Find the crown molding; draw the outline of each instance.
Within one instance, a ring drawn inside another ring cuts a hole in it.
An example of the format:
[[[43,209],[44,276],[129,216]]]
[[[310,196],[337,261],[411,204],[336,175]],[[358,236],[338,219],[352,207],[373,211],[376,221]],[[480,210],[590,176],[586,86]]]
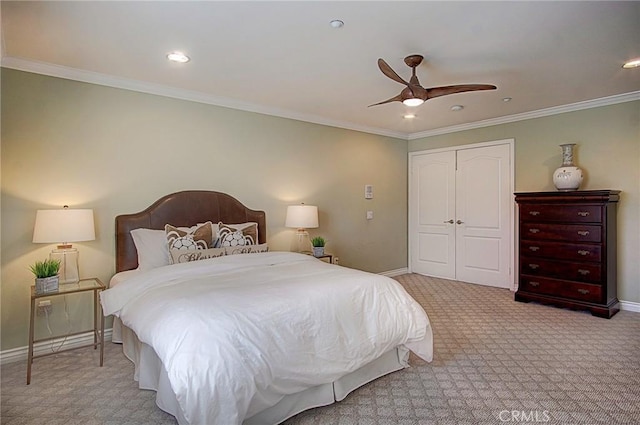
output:
[[[1,67],[77,81],[115,88],[123,89],[195,102],[289,119],[383,136],[407,140],[408,133],[396,132],[378,128],[358,125],[347,122],[329,119],[315,115],[303,114],[293,111],[238,101],[233,99],[209,95],[200,92],[172,87],[164,85],[117,77],[85,70],[7,56],[2,58]]]
[[[414,133],[397,132],[378,128],[358,125],[352,123],[324,118],[316,115],[302,114],[298,112],[238,101],[233,99],[209,95],[199,92],[152,83],[112,76],[95,72],[7,56],[2,58],[1,66],[6,68],[99,85],[151,94],[222,107],[284,118],[372,134],[400,139],[409,141],[434,136],[548,116],[569,112],[626,102],[640,100],[640,91],[633,92],[596,99],[549,108],[446,127]]]
[[[517,114],[500,117],[474,122],[415,133],[409,135],[407,140],[412,140],[468,130],[508,123],[537,118],[598,107],[633,101],[640,100],[640,91],[633,92],[585,101],[554,107]]]

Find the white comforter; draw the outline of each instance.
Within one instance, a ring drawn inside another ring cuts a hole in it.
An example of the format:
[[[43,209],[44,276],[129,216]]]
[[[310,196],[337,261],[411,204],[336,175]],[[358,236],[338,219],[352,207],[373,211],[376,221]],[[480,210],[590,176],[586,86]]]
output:
[[[324,383],[331,382],[375,359],[389,350],[402,344],[427,361],[432,360],[432,334],[428,319],[420,305],[407,294],[400,284],[390,278],[328,264],[306,255],[280,252],[228,256],[163,267],[139,274],[101,293],[101,300],[105,315],[114,314],[136,333],[141,341],[153,347],[167,371],[171,385],[186,419],[192,424],[238,424],[258,411],[275,404],[284,396]]]

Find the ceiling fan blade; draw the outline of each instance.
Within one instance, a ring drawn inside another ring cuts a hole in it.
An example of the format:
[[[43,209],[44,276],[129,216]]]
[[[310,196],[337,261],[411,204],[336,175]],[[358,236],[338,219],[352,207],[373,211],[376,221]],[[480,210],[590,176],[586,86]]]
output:
[[[431,98],[453,94],[471,91],[489,90],[493,90],[497,88],[497,87],[493,85],[479,84],[467,84],[465,85],[460,85],[446,86],[430,88],[426,89],[429,99]]]
[[[383,59],[379,58],[378,60],[378,64],[379,68],[382,72],[385,75],[389,78],[399,83],[409,86],[409,83],[400,77]]]
[[[396,101],[402,101],[402,97],[401,94],[396,95],[398,96],[394,96],[394,97],[384,101],[370,105],[368,107],[380,105]]]

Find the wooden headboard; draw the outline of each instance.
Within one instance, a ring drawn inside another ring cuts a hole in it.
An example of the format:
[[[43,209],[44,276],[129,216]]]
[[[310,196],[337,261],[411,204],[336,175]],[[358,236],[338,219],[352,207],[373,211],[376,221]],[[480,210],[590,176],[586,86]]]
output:
[[[115,220],[116,244],[116,272],[135,269],[138,265],[137,251],[132,238],[130,231],[137,228],[144,228],[164,230],[165,224],[169,223],[175,226],[190,226],[208,221],[215,223],[220,221],[230,224],[253,222],[258,222],[258,243],[266,243],[266,216],[264,211],[251,210],[230,195],[213,191],[183,191],[164,196],[142,211],[137,213],[117,216]]]

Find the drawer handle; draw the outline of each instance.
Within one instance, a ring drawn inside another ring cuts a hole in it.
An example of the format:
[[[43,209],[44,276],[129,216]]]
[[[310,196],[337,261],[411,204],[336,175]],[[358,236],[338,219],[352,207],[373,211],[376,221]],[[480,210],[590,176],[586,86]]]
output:
[[[589,235],[590,232],[588,231],[577,231],[577,234],[581,236],[585,236]]]
[[[589,272],[591,271],[584,269],[578,269],[578,273],[584,276],[585,276],[591,273]]]
[[[590,254],[590,251],[584,250],[579,250],[577,251],[579,255],[586,256]]]
[[[529,247],[530,251],[531,251],[535,252],[539,250],[541,248],[537,246],[531,246]]]
[[[540,283],[536,281],[530,281],[529,284],[531,286],[536,287],[540,285]]]
[[[538,269],[540,266],[537,264],[530,264],[528,265],[529,267],[530,268],[534,270]]]
[[[530,211],[529,214],[533,216],[537,216],[541,213],[538,211]]]
[[[540,232],[540,230],[536,228],[531,228],[533,229],[529,229],[530,234],[531,233],[534,233],[535,234]]]
[[[590,292],[589,290],[580,288],[580,289],[576,290],[580,293],[584,295],[589,294]]]
[[[586,217],[590,215],[591,214],[587,211],[579,211],[577,214],[582,217]]]

